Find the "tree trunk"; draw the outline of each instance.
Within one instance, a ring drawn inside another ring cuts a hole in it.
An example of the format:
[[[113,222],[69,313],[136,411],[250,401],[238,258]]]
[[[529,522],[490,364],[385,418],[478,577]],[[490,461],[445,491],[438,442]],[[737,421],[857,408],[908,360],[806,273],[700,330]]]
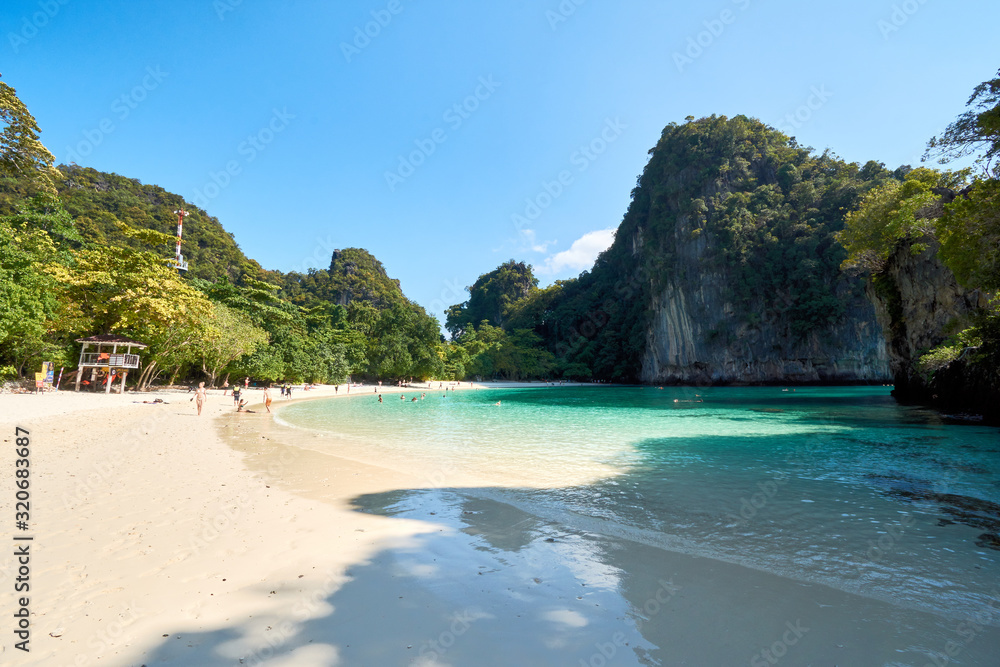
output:
[[[137,383],[137,391],[146,391],[148,389],[153,371],[157,364],[157,361],[151,361],[143,370]]]
[[[174,369],[169,381],[168,385],[172,387],[174,384],[176,379],[179,374],[181,369],[181,365],[177,365]]]
[[[154,372],[153,371],[147,381],[147,388],[155,381],[159,378],[163,370],[163,367],[158,367]]]

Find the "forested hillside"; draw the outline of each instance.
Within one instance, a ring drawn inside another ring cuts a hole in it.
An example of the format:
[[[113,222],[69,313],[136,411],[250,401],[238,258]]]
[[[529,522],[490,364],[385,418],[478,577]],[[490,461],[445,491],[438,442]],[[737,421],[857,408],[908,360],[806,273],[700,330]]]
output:
[[[31,375],[43,360],[74,369],[79,348],[76,338],[109,333],[124,335],[147,344],[142,371],[129,379],[143,388],[155,382],[205,379],[210,385],[231,374],[248,375],[258,381],[341,381],[349,376],[389,378],[442,376],[444,351],[437,321],[403,295],[397,282],[389,278],[381,264],[364,250],[348,249],[335,253],[329,271],[315,271],[305,275],[266,271],[245,256],[219,221],[180,196],[136,180],[73,165],[53,167],[53,158],[39,140],[39,128],[12,88],[0,82],[0,119],[4,124],[0,169],[0,375],[8,377]],[[173,263],[178,208],[190,212],[184,223],[183,251],[190,270],[180,273]]]
[[[61,165],[53,179],[62,208],[69,214],[83,242],[148,249],[166,257],[173,255],[177,216],[173,211],[184,208],[190,215],[185,219],[183,253],[190,264],[190,276],[210,280],[226,277],[233,281],[243,274],[258,275],[261,267],[242,253],[231,233],[225,231],[218,219],[158,186],[141,184],[138,180],[74,165]],[[30,187],[23,179],[6,176],[0,179],[0,215],[11,215],[24,206]],[[171,237],[162,244],[152,246],[130,236],[119,228],[119,222],[132,228],[153,230]]]

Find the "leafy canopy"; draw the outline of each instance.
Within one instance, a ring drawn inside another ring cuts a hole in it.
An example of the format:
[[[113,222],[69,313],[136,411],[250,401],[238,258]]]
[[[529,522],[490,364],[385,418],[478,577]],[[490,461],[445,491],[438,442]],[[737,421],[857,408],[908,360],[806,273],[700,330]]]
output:
[[[489,273],[481,275],[469,290],[470,298],[466,302],[452,306],[447,313],[445,327],[455,338],[468,328],[485,321],[495,326],[504,327],[512,314],[515,304],[537,292],[538,280],[534,277],[531,265],[511,259]]]
[[[42,143],[39,138],[39,128],[34,118],[17,95],[15,89],[0,81],[0,124],[3,128],[0,132],[0,172],[14,177],[25,177],[37,183],[43,190],[54,192],[53,181],[53,167],[54,157]]]
[[[978,160],[985,174],[1000,179],[1000,163],[997,159],[1000,154],[1000,70],[997,71],[997,77],[977,85],[967,103],[968,109],[949,125],[941,136],[932,138],[929,143],[924,158],[937,157],[945,163],[958,158],[970,155],[979,155]]]

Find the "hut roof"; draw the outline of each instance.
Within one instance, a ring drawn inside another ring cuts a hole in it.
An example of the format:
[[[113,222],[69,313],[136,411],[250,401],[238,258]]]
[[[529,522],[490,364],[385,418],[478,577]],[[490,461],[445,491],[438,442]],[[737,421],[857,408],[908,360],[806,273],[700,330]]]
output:
[[[115,344],[121,344],[130,345],[136,347],[145,348],[149,346],[126,337],[112,334],[103,334],[75,340],[79,343],[92,343]]]

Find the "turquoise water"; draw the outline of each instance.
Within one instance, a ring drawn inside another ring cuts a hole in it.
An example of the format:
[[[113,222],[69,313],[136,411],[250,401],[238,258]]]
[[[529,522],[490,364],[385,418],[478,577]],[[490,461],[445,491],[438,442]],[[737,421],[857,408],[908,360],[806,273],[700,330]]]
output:
[[[590,388],[554,388],[432,392],[416,402],[389,394],[380,405],[373,394],[346,400],[319,400],[290,405],[280,411],[280,422],[321,434],[311,446],[334,453],[365,451],[373,459],[410,461],[426,480],[425,489],[455,488],[462,497],[496,501],[571,532],[609,536],[624,545],[633,544],[738,564],[800,582],[818,583],[896,606],[956,619],[979,618],[1000,600],[1000,432],[996,428],[948,423],[933,411],[897,405],[885,388]]]

